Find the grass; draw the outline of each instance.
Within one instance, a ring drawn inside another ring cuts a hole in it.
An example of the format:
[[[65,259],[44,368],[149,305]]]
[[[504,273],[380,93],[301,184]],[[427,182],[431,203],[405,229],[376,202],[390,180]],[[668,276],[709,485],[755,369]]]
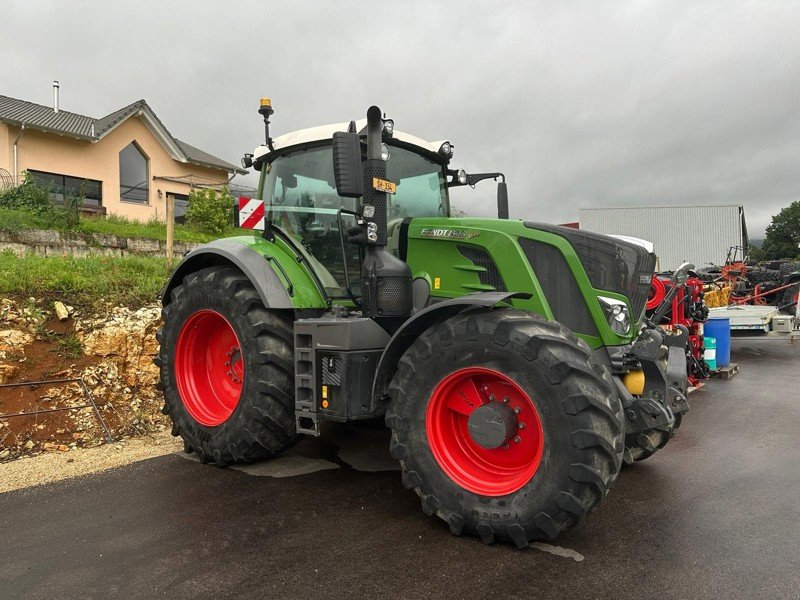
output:
[[[75,359],[81,356],[83,352],[83,346],[81,341],[74,332],[71,332],[57,337],[56,342],[67,357],[71,359]]]
[[[166,224],[155,220],[143,223],[116,216],[101,217],[81,216],[77,225],[68,231],[90,235],[95,234],[113,235],[125,238],[145,238],[166,241]],[[64,215],[57,212],[38,212],[17,208],[0,207],[0,229],[11,231],[26,229],[53,229],[61,231],[67,230]],[[175,242],[205,243],[223,237],[240,234],[244,231],[231,226],[220,235],[206,233],[182,224],[175,224]]]
[[[69,304],[98,307],[104,302],[135,307],[156,301],[168,278],[169,271],[163,258],[135,256],[119,257],[46,257],[31,255],[19,257],[9,252],[0,253],[0,295],[60,299]]]

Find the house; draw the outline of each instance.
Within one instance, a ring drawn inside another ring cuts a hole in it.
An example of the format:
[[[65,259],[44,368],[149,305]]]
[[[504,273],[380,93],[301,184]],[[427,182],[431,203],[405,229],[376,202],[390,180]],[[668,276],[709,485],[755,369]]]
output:
[[[181,218],[191,187],[221,187],[237,174],[246,174],[244,170],[174,137],[143,99],[100,118],[96,118],[62,110],[58,105],[58,83],[54,81],[54,105],[50,107],[0,95],[0,174],[7,170],[15,184],[21,182],[23,172],[28,171],[38,183],[51,186],[56,201],[63,201],[65,195],[83,192],[84,210],[121,216],[140,221],[165,218],[167,196],[175,197],[176,217]]]

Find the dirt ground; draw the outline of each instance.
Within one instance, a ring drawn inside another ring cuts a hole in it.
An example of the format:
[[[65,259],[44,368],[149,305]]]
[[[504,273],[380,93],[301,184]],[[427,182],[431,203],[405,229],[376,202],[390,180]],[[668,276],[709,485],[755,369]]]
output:
[[[0,348],[0,368],[5,376],[0,382],[7,384],[82,378],[114,440],[156,432],[166,427],[166,419],[158,412],[161,404],[152,373],[142,374],[140,362],[149,365],[151,358],[144,350],[144,335],[126,337],[125,322],[119,315],[128,316],[132,309],[112,309],[103,317],[83,307],[70,307],[70,317],[61,321],[57,318],[50,301],[16,298],[3,298],[0,317]],[[105,432],[92,407],[63,411],[57,409],[90,405],[91,401],[78,382],[0,386],[0,463],[45,452],[67,453],[78,448],[91,447],[107,442]],[[98,349],[97,338],[102,339],[103,330],[114,331],[103,348]],[[128,346],[138,346],[136,361],[130,360]]]

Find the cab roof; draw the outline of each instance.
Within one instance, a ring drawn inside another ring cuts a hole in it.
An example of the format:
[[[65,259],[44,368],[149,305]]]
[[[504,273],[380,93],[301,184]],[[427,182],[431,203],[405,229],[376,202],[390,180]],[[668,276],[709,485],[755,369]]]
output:
[[[295,146],[318,141],[330,140],[335,132],[347,132],[351,122],[342,122],[298,130],[273,138],[273,146],[276,151]],[[448,140],[432,141],[427,141],[418,137],[395,129],[392,139],[420,147],[433,153],[437,153],[443,143]],[[266,145],[261,145],[254,150],[254,160],[257,160],[271,152]],[[355,122],[357,131],[363,135],[366,131],[367,119],[362,119]]]

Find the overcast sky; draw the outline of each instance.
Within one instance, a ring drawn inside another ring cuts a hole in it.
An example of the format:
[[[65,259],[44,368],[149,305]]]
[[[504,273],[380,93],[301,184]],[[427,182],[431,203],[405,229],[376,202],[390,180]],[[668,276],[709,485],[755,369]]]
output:
[[[256,108],[261,95],[274,99],[273,136],[307,126],[362,118],[369,104],[378,104],[403,130],[427,139],[450,139],[455,145],[454,166],[473,171],[501,170],[507,173],[512,217],[555,222],[576,221],[581,207],[744,203],[751,235],[761,235],[771,215],[800,197],[800,3],[792,2],[431,2],[263,1],[211,2],[47,2],[3,1],[0,46],[0,94],[50,105],[52,79],[60,79],[62,109],[98,117],[144,97],[175,136],[233,162],[262,142],[263,130]],[[472,215],[493,215],[495,185],[486,181],[476,189],[458,189],[454,202]]]

